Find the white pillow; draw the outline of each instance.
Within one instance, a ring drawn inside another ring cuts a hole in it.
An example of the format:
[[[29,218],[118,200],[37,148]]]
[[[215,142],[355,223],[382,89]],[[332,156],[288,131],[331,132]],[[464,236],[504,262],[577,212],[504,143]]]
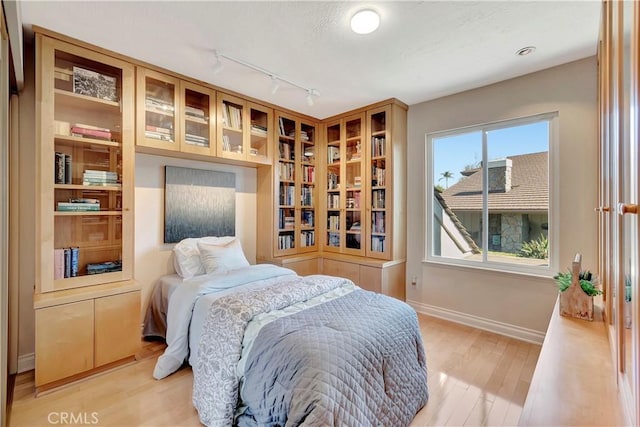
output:
[[[200,241],[213,244],[221,244],[223,245],[235,240],[235,236],[216,237],[193,238],[186,238],[176,244],[173,250],[174,256],[174,266],[176,273],[184,279],[188,279],[206,273],[204,265],[202,263],[197,243]]]
[[[245,256],[242,249],[239,238],[226,243],[219,242],[213,243],[204,239],[197,243],[202,263],[207,274],[214,273],[223,273],[245,267],[250,265]]]
[[[174,256],[174,266],[176,273],[184,279],[188,279],[195,276],[205,274],[205,270],[200,259],[200,254],[197,246],[198,238],[187,238],[176,244],[173,250]]]

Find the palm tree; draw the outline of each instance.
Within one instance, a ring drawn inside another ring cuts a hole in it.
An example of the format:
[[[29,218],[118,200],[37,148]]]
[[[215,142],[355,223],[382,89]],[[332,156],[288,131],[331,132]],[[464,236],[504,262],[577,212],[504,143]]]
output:
[[[454,174],[450,171],[445,171],[441,173],[441,178],[438,180],[440,181],[443,179],[445,179],[445,188],[448,188],[448,179],[450,179],[454,178]]]

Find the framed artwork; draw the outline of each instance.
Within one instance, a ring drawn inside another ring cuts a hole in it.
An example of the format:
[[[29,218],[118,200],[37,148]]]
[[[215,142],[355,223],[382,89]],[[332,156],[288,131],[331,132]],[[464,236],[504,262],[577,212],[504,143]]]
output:
[[[169,166],[165,166],[165,218],[164,243],[176,243],[185,238],[192,238],[208,236],[235,236],[235,173],[195,169]]]

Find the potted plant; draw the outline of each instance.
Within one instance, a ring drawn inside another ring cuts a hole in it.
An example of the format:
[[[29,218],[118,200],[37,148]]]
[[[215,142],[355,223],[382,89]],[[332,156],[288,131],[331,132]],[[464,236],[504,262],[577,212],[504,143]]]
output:
[[[587,270],[582,272],[581,267],[581,255],[577,254],[572,264],[571,270],[565,273],[559,273],[553,277],[560,293],[560,300],[559,307],[561,315],[571,317],[587,320],[593,320],[593,297],[603,293],[598,287],[599,283],[597,277]]]

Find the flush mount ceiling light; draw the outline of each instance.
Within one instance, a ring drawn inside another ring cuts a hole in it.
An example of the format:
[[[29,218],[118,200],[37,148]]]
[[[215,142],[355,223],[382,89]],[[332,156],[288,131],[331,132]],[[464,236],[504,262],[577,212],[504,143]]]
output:
[[[516,51],[516,55],[520,56],[524,56],[528,55],[532,53],[536,50],[536,47],[534,46],[529,46],[519,49],[520,50]]]
[[[376,30],[379,26],[380,22],[380,17],[376,11],[369,9],[365,9],[357,12],[352,16],[350,23],[352,31],[358,34],[367,34],[371,33]]]

